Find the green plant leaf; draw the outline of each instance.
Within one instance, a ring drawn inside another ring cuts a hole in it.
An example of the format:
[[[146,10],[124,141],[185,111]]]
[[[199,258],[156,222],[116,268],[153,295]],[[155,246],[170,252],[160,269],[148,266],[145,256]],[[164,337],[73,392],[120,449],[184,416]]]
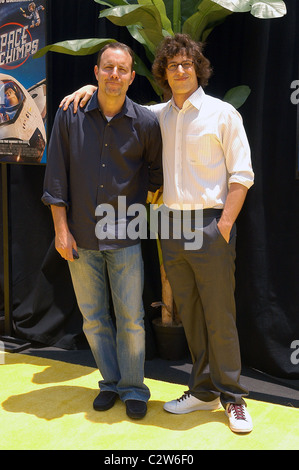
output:
[[[118,26],[131,26],[135,25],[137,29],[132,28],[128,31],[135,31],[135,39],[138,39],[139,34],[141,34],[149,50],[154,54],[157,46],[163,40],[164,36],[162,30],[162,21],[158,9],[153,5],[128,5],[124,6],[116,7],[104,10],[100,13],[100,17],[105,17]]]
[[[251,9],[252,0],[210,0],[213,2],[233,12],[241,13],[250,11]]]
[[[203,0],[183,0],[181,3],[181,10],[182,20],[182,24],[183,26],[184,22],[196,12],[199,5],[202,1]]]
[[[140,28],[139,31],[140,34],[143,38],[146,43],[147,47],[148,47],[152,54],[153,57],[155,53],[158,45],[162,40],[164,37],[162,33],[163,32],[159,33],[155,30],[147,28],[147,29]]]
[[[37,58],[41,57],[50,51],[72,55],[76,55],[81,56],[93,54],[99,51],[103,47],[107,44],[113,42],[117,42],[113,39],[109,39],[105,38],[104,39],[94,38],[89,39],[67,40],[43,47],[35,53],[33,57]]]
[[[189,34],[195,41],[205,41],[207,37],[213,29],[216,26],[224,21],[226,17],[232,14],[232,11],[226,9],[210,0],[202,0],[198,7],[198,11],[185,21],[182,29],[183,33]]]
[[[180,0],[181,4],[180,6],[181,10],[181,25],[192,15],[196,12],[198,6],[202,0]],[[171,20],[171,24],[172,24],[174,16],[174,0],[163,0],[164,6],[165,4],[166,13],[167,17]],[[171,28],[174,29],[174,27]]]
[[[151,72],[150,71],[141,59],[136,53],[135,56],[135,61],[134,68],[137,74],[144,76],[148,79],[151,85],[158,96],[159,96],[161,100],[163,96],[163,90],[159,87],[155,81]]]
[[[124,5],[128,4],[128,2],[124,0],[93,0],[97,3],[107,6],[115,6]]]
[[[152,0],[154,5],[155,5],[158,10],[160,14],[162,24],[162,28],[166,31],[171,35],[173,35],[173,31],[171,22],[167,15],[165,4],[163,0]]]
[[[116,42],[116,39],[107,38],[103,39],[91,38],[92,39],[70,40],[64,41],[49,45],[39,50],[33,57],[37,58],[41,57],[50,51],[60,53],[71,55],[83,56],[92,54],[96,53],[103,47],[107,44],[112,42]],[[154,90],[158,96],[162,97],[163,92],[160,88],[155,82],[154,78],[149,70],[137,54],[134,54],[134,66],[135,70],[138,74],[146,77],[149,81]]]
[[[254,1],[251,10],[252,15],[258,18],[263,19],[278,18],[286,15],[287,11],[285,3],[282,1],[276,0],[278,1]]]
[[[110,21],[119,26],[125,26],[135,24],[141,25],[145,28],[149,28],[153,29],[157,28],[162,31],[162,25],[161,20],[158,9],[153,5],[126,5],[118,6],[113,8],[109,8],[101,11],[99,16],[108,18]]]
[[[136,25],[128,25],[127,28],[132,37],[138,42],[143,45],[146,55],[150,62],[153,62],[154,58],[154,53],[148,46],[148,42],[140,32],[140,28]]]
[[[248,86],[244,85],[243,85],[232,88],[225,95],[223,99],[223,101],[225,101],[229,103],[237,109],[241,107],[244,104],[251,92],[251,90]]]
[[[157,9],[160,15],[162,26],[162,28],[166,31],[171,35],[173,35],[172,25],[170,20],[167,15],[165,3],[163,0],[138,0],[139,5],[154,5]]]
[[[250,11],[253,16],[263,19],[272,18],[276,18],[284,16],[287,12],[285,3],[280,0],[210,0],[213,2],[233,12],[241,13]]]

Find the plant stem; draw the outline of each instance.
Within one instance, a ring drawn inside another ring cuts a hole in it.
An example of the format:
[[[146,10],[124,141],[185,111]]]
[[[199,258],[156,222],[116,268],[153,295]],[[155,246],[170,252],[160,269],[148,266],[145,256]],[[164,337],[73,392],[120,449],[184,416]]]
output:
[[[160,267],[161,278],[162,288],[162,303],[165,305],[162,305],[161,312],[162,320],[162,324],[167,324],[169,325],[173,323],[173,296],[171,288],[165,272],[164,266],[163,263]]]
[[[181,31],[181,0],[173,0],[173,29],[174,33],[180,33]]]

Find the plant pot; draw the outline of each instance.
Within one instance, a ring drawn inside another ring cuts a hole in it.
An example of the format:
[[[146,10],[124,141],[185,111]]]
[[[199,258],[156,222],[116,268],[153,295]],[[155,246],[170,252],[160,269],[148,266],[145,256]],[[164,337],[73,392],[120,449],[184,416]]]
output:
[[[157,347],[160,358],[170,360],[180,360],[188,357],[189,351],[185,334],[184,329],[182,325],[165,325],[161,323],[161,318],[157,318],[152,321],[156,342]]]

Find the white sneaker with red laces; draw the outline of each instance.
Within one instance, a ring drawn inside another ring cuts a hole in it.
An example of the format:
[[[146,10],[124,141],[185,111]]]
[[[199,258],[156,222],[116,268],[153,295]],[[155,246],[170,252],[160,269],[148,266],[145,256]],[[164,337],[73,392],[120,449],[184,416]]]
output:
[[[164,403],[164,409],[169,412],[176,414],[184,414],[199,410],[215,410],[220,408],[221,404],[219,398],[208,402],[202,401],[191,395],[190,392],[186,392],[178,399],[174,400]]]
[[[246,433],[251,432],[253,428],[252,420],[249,414],[245,405],[243,404],[236,404],[230,403],[226,405],[226,410],[225,412],[229,419],[229,424],[230,428],[233,432],[242,433],[240,432]]]

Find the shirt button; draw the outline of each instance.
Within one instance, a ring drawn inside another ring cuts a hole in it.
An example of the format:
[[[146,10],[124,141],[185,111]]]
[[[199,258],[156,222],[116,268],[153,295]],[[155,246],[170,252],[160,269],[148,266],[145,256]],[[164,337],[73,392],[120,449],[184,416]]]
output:
[[[106,147],[109,145],[106,143],[105,146]]]
[[[102,166],[103,167],[107,166],[103,163]]]
[[[102,184],[101,183],[100,188],[103,188],[105,186]]]

